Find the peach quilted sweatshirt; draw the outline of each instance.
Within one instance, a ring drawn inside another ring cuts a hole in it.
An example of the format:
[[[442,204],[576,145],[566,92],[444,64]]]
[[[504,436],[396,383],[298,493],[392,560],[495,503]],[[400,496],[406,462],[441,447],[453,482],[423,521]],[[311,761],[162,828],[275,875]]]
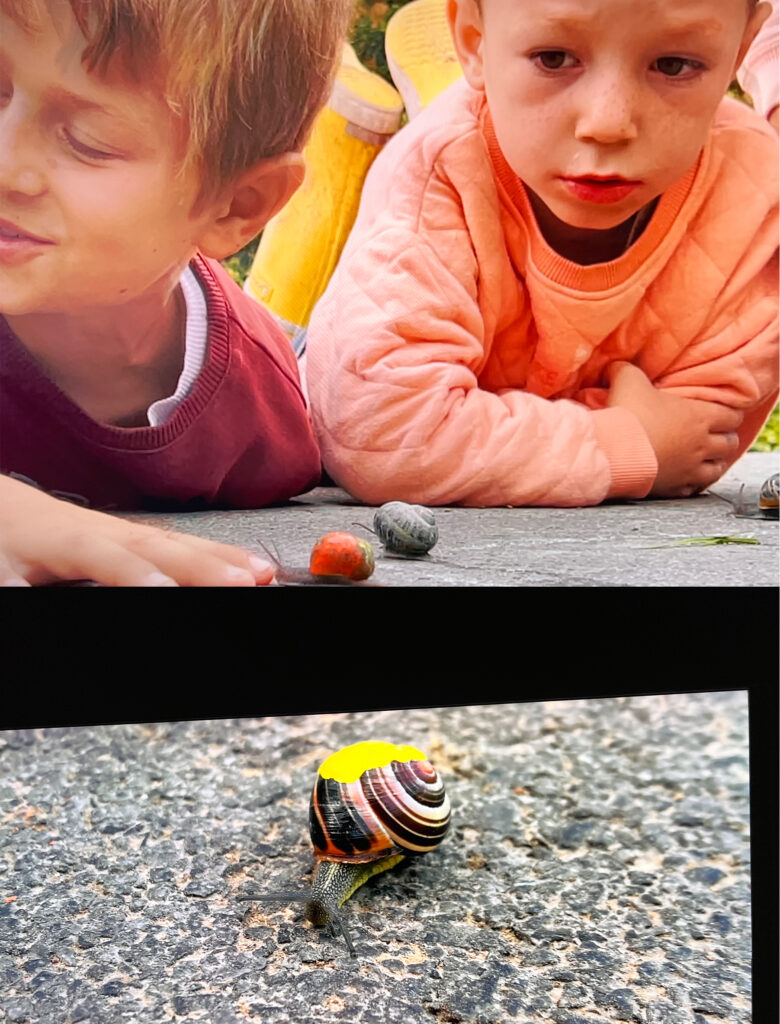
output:
[[[313,420],[326,469],[338,484],[369,504],[398,499],[426,504],[578,506],[647,495],[658,470],[654,452],[638,419],[627,410],[607,406],[606,366],[618,359],[636,363],[659,388],[745,410],[739,455],[750,445],[775,403],[778,389],[777,138],[773,130],[744,104],[725,99],[697,165],[661,197],[643,234],[613,262],[582,266],[557,255],[540,234],[523,186],[501,155],[483,97],[461,79],[403,129],[377,158],[366,180],[359,214],[331,282],[312,315],[307,336],[307,382]]]

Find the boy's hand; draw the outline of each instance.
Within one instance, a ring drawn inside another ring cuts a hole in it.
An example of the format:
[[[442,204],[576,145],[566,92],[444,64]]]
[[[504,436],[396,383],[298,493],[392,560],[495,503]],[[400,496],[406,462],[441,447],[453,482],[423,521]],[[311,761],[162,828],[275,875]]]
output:
[[[16,586],[49,583],[55,580],[90,579],[105,585],[128,586],[251,586],[270,583],[274,575],[272,566],[239,548],[184,534],[171,532],[74,505],[6,476],[0,476],[0,584]]]
[[[682,398],[662,389],[656,389],[641,369],[629,363],[621,362],[609,367],[610,390],[607,405],[627,408],[637,416],[647,433],[658,460],[658,473],[649,496],[662,498],[685,497],[707,488],[721,476],[738,448],[739,442],[736,432],[743,419],[743,413],[718,403]]]

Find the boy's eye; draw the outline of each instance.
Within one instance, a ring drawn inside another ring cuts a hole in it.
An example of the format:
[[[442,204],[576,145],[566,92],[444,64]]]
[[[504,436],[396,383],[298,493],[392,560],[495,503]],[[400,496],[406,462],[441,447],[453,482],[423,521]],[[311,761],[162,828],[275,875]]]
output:
[[[703,67],[699,62],[683,58],[670,56],[659,58],[655,63],[657,70],[666,77],[683,77],[685,72],[691,73],[699,70]]]
[[[100,150],[80,142],[66,129],[63,129],[62,134],[66,144],[80,156],[90,160],[101,161],[109,160],[113,158],[114,154]]]
[[[548,50],[544,51],[537,51],[530,56],[536,62],[545,70],[553,71],[572,66],[574,59],[564,51],[560,50]]]

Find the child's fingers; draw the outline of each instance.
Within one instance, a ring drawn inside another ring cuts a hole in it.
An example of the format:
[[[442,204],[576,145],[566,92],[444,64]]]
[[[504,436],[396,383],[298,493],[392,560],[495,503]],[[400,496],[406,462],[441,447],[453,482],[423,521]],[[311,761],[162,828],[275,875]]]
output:
[[[122,580],[110,580],[117,585],[129,586],[144,585],[140,582],[131,582],[124,573],[130,570],[130,556],[140,559],[181,586],[256,586],[256,574],[250,567],[248,554],[229,547],[204,540],[198,545],[190,535],[168,532],[151,527],[133,527],[126,537],[119,535],[111,539],[122,552],[126,552],[127,560],[122,560]],[[220,549],[227,552],[227,559],[219,554]]]
[[[269,584],[274,579],[274,570],[267,560],[239,547],[207,539],[199,536],[183,533],[175,533],[168,536],[174,536],[183,544],[198,552],[202,552],[221,559],[234,566],[249,571],[253,576],[257,585]]]
[[[633,366],[630,362],[618,360],[610,364],[606,368],[606,374],[608,383],[611,385],[615,382],[615,377],[623,371],[626,367]]]
[[[736,453],[739,447],[739,435],[735,432],[727,432],[725,433],[715,433],[710,435],[708,456],[710,461],[719,461],[728,459]]]
[[[744,412],[716,402],[709,402],[696,399],[687,399],[695,407],[705,419],[711,433],[727,434],[736,431],[742,423],[744,418]]]
[[[714,484],[726,471],[728,464],[727,460],[709,460],[702,462],[695,474],[685,496],[702,491]]]
[[[52,544],[37,553],[35,563],[28,575],[32,583],[45,583],[57,579],[66,580],[89,579],[101,584],[111,586],[176,586],[177,582],[161,569],[155,560],[133,550],[112,537],[98,532],[90,533],[80,531],[68,537],[58,536]]]
[[[162,559],[161,568],[170,573],[181,585],[194,586],[250,585],[264,585],[273,581],[274,571],[267,561],[239,547],[215,541],[192,534],[165,529],[149,524],[105,516],[104,523],[110,534],[117,542],[149,558]]]
[[[30,582],[17,572],[7,558],[0,552],[0,586],[31,586]]]
[[[134,525],[126,532],[117,531],[111,535],[81,532],[70,537],[67,544],[59,540],[54,550],[42,553],[34,582],[47,582],[50,578],[69,579],[87,578],[104,585],[130,587],[157,586],[256,586],[255,574],[248,567],[237,565],[216,556],[208,550],[208,546],[196,547],[187,542],[188,538],[153,528]]]
[[[744,419],[744,411],[738,410],[715,403],[714,405],[715,411],[712,420],[711,427],[711,431],[726,434],[735,431],[740,427]]]

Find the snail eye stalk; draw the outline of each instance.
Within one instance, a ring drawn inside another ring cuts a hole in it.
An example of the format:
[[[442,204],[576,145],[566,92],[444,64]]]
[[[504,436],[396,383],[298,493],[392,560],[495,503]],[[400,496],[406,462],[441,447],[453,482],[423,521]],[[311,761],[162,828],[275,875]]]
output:
[[[236,899],[240,901],[265,901],[288,902],[307,902],[309,897],[306,893],[298,892],[281,892],[279,893],[247,894],[238,895]]]
[[[338,926],[349,950],[350,956],[354,959],[358,958],[345,923],[343,916],[338,912],[330,910],[330,924],[331,930],[335,935],[334,921]]]

